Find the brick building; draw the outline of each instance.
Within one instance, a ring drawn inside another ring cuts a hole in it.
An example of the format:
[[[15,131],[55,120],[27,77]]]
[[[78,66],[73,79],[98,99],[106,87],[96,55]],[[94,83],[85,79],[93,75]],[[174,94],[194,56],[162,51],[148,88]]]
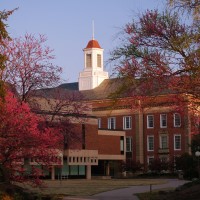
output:
[[[189,146],[191,138],[191,129],[190,116],[187,103],[182,108],[181,113],[176,110],[174,104],[169,104],[168,97],[175,95],[169,93],[169,91],[163,93],[156,96],[156,103],[152,104],[146,102],[152,102],[152,97],[150,96],[144,100],[136,99],[129,93],[125,92],[115,95],[119,88],[123,85],[125,80],[116,78],[112,79],[108,79],[108,74],[103,67],[103,51],[97,40],[91,39],[84,50],[84,69],[80,73],[78,82],[63,84],[55,88],[40,90],[39,92],[45,93],[49,100],[54,98],[50,96],[57,88],[63,93],[71,93],[76,92],[81,94],[82,98],[81,102],[90,106],[90,110],[85,115],[84,121],[72,120],[76,128],[76,133],[82,134],[82,140],[78,148],[67,148],[63,150],[63,164],[62,168],[52,167],[52,171],[51,175],[53,179],[60,176],[65,177],[85,177],[89,179],[93,176],[98,175],[102,175],[117,176],[122,172],[121,163],[127,160],[132,161],[140,161],[146,170],[152,159],[160,158],[162,161],[171,160],[185,152],[190,152]],[[40,98],[41,105],[45,105],[45,98]],[[187,102],[188,97],[183,95],[182,98]],[[44,106],[41,110],[50,109]]]

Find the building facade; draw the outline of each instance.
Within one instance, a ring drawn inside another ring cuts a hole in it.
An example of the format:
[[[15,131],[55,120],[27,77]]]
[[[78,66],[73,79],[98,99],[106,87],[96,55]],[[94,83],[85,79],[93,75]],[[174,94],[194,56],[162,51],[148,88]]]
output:
[[[86,113],[87,120],[77,122],[75,119],[72,123],[76,125],[76,133],[82,134],[82,140],[77,148],[65,148],[62,155],[63,162],[61,167],[52,166],[51,177],[53,179],[57,178],[84,177],[90,180],[92,176],[119,176],[123,171],[122,163],[129,161],[139,162],[144,165],[144,170],[148,170],[149,163],[154,159],[159,159],[164,162],[168,161],[172,161],[178,156],[186,152],[190,153],[191,131],[190,114],[188,110],[188,105],[185,103],[181,110],[176,108],[175,103],[169,103],[169,97],[175,95],[168,93],[160,94],[155,97],[150,96],[143,99],[137,99],[128,93],[119,94],[115,93],[120,86],[124,84],[124,80],[116,78],[114,79],[108,79],[108,73],[104,71],[103,62],[103,51],[97,40],[91,39],[84,50],[84,69],[79,75],[79,81],[75,83],[68,83],[60,85],[56,88],[66,93],[79,92],[83,98],[81,102],[90,106],[90,110]],[[154,103],[146,103],[151,102],[154,97]]]

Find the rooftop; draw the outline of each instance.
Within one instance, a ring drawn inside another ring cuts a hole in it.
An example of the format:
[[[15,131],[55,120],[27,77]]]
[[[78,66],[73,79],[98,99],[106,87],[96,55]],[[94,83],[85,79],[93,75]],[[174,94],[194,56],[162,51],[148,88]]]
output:
[[[117,98],[131,97],[136,96],[142,96],[163,95],[176,93],[177,92],[169,89],[168,88],[167,84],[161,85],[163,84],[159,84],[155,81],[152,82],[152,85],[148,86],[146,84],[145,80],[141,79],[135,79],[117,78],[113,78],[111,79],[106,79],[97,87],[93,89],[89,90],[87,90],[79,91],[78,86],[78,82],[69,83],[65,83],[58,86],[54,88],[47,88],[41,89],[34,91],[33,96],[41,96],[47,98],[53,98],[55,99],[59,97],[64,99],[69,98],[76,98],[80,100],[80,99],[85,101],[98,100]]]
[[[101,48],[97,40],[96,40],[93,39],[89,41],[86,47],[86,49],[91,48]]]

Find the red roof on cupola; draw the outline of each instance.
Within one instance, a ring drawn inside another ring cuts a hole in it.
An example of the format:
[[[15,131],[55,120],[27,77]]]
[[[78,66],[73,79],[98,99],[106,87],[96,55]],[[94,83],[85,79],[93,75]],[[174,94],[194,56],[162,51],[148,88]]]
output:
[[[92,39],[92,40],[89,41],[86,47],[87,48],[101,48],[97,40]]]

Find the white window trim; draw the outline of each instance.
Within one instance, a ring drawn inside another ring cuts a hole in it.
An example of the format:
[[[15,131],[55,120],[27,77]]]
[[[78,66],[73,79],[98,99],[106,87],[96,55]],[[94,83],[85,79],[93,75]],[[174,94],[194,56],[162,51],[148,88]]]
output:
[[[174,137],[174,150],[179,151],[181,150],[181,134],[175,134]],[[178,149],[176,148],[175,137],[178,136],[180,137],[180,149]]]
[[[154,136],[152,135],[148,135],[147,138],[147,151],[149,151],[153,152],[154,150]],[[149,149],[149,138],[150,138],[153,137],[153,150]]]
[[[173,117],[174,121],[174,127],[181,127],[181,115],[178,113],[174,113],[174,117],[173,115],[174,119]],[[180,125],[176,125],[175,120],[175,115],[179,115],[180,121]]]
[[[160,128],[167,128],[167,114],[160,114]],[[162,123],[162,116],[165,115],[166,117],[166,126],[163,126]]]
[[[149,129],[153,129],[154,127],[154,115],[147,115],[147,128]],[[149,116],[152,116],[153,118],[153,127],[150,127],[149,124]]]
[[[111,130],[115,130],[116,128],[116,117],[109,117],[108,120],[108,129]],[[114,127],[115,128],[111,129],[111,121],[109,120],[114,119]]]
[[[123,130],[131,130],[132,128],[132,117],[130,116],[123,116]],[[126,126],[126,118],[129,118],[130,122],[130,126],[128,129]]]

